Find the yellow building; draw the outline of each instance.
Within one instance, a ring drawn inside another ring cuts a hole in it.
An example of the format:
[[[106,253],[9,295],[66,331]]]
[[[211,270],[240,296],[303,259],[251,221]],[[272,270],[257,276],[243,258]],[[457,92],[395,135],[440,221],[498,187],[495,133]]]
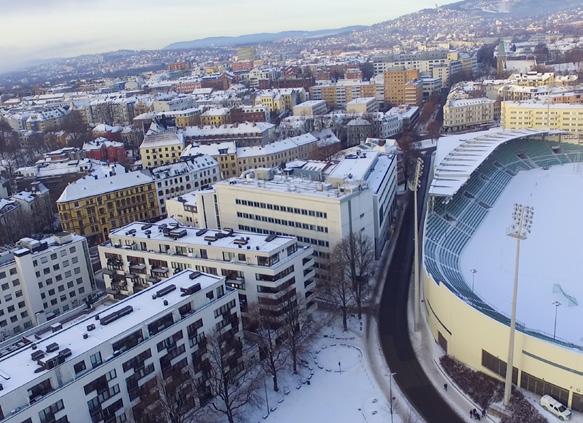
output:
[[[376,84],[372,81],[348,80],[340,80],[334,83],[321,84],[310,87],[310,100],[324,100],[329,109],[341,109],[345,108],[346,104],[355,99],[359,98],[372,97],[376,97]]]
[[[548,104],[533,102],[516,102],[504,101],[501,107],[501,126],[506,129],[521,129],[525,128],[546,130],[547,129],[565,131],[577,135],[583,134],[583,104],[566,104],[558,103]]]
[[[205,111],[200,117],[201,124],[204,126],[218,126],[230,123],[230,109],[226,108],[215,108]]]
[[[94,245],[104,242],[112,229],[122,226],[137,220],[146,221],[158,217],[160,213],[157,194],[154,180],[149,176],[141,172],[129,172],[96,179],[91,176],[87,176],[67,186],[57,201],[59,217],[64,230],[86,236],[89,242]]]
[[[384,96],[385,102],[396,105],[406,104],[407,98],[411,98],[411,94],[414,88],[410,86],[407,89],[407,83],[418,80],[420,76],[419,70],[415,69],[406,69],[402,67],[396,67],[385,70],[384,75]],[[421,88],[421,96],[422,94],[422,86]],[[416,88],[415,89],[415,96],[416,94]]]
[[[274,112],[291,111],[295,105],[306,100],[306,91],[302,88],[282,88],[280,89],[274,89],[264,90],[258,93],[255,99],[255,105],[259,105],[264,106],[268,113]]]
[[[140,147],[140,155],[142,163],[145,168],[155,167],[167,164],[174,163],[178,161],[184,147],[184,141],[182,135],[173,131],[165,130],[157,128],[147,133]]]

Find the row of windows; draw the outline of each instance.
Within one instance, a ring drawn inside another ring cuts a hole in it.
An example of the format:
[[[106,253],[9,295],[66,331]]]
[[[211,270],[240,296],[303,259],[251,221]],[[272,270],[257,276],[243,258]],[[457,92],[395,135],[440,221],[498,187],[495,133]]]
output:
[[[322,226],[303,223],[295,221],[291,221],[264,216],[245,213],[237,212],[237,216],[240,218],[244,218],[249,219],[271,223],[275,223],[275,224],[293,227],[320,232],[328,233],[328,228]]]
[[[317,246],[325,247],[329,247],[329,241],[320,240],[316,239],[308,238],[281,232],[268,230],[260,228],[251,227],[246,225],[238,225],[239,230],[243,231],[259,233],[268,235],[273,234],[285,236],[290,236],[295,237],[299,241],[306,244],[311,244]]]
[[[238,205],[267,209],[271,210],[303,215],[308,216],[317,217],[327,219],[327,213],[318,211],[302,209],[284,206],[270,204],[259,202],[236,199],[235,202]]]

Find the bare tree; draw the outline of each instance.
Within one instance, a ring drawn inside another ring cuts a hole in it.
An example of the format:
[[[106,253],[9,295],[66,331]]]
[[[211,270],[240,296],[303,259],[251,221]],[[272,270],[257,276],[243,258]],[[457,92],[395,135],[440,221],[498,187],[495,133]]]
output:
[[[186,369],[182,371],[173,371],[165,377],[158,375],[154,386],[149,393],[142,398],[143,407],[140,413],[135,416],[136,420],[142,423],[186,423],[190,421],[190,416],[195,406],[195,399],[192,395],[193,390],[192,388],[193,384],[189,373]]]
[[[234,423],[237,412],[244,406],[254,400],[257,381],[257,376],[255,371],[249,363],[244,363],[241,339],[234,330],[230,329],[224,332],[218,330],[206,336],[207,351],[205,355],[206,359],[203,372],[205,383],[214,397],[210,402],[212,409],[226,417],[229,423]]]
[[[321,282],[322,293],[325,299],[340,309],[342,315],[343,327],[344,332],[348,330],[347,319],[351,296],[351,290],[350,281],[343,270],[342,254],[341,253],[340,244],[335,246],[331,255],[330,268],[329,276]]]
[[[374,247],[368,237],[358,233],[351,233],[338,244],[339,264],[344,276],[350,283],[351,296],[356,304],[359,321],[362,319],[362,309],[370,287],[369,280],[371,278],[375,260]]]
[[[91,134],[88,127],[83,118],[80,111],[76,110],[72,110],[69,114],[65,116],[62,123],[61,128],[70,135],[69,144],[74,147],[81,147],[83,143],[87,141],[91,138]]]
[[[258,307],[248,314],[257,316],[256,320],[252,321],[249,329],[253,334],[259,345],[261,362],[261,365],[264,371],[271,376],[273,383],[273,391],[279,392],[278,377],[279,371],[283,369],[287,360],[287,355],[285,350],[283,349],[281,337],[282,331],[282,325],[277,319],[269,314],[267,310],[262,309]]]
[[[284,305],[283,326],[285,333],[284,342],[290,354],[292,365],[293,374],[298,374],[298,362],[307,349],[309,341],[315,332],[312,323],[308,318],[303,302],[298,299],[297,294],[286,300]]]

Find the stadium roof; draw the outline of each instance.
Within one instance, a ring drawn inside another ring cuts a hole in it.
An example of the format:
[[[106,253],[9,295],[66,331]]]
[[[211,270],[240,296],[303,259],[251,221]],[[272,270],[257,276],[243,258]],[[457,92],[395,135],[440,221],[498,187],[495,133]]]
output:
[[[505,143],[515,139],[548,135],[555,135],[561,133],[557,131],[522,129],[518,130],[505,130],[498,127],[490,130],[450,136],[441,138],[437,144],[437,149],[435,161],[436,165],[431,185],[429,189],[429,195],[439,197],[453,197],[482,163],[493,153],[496,148]]]

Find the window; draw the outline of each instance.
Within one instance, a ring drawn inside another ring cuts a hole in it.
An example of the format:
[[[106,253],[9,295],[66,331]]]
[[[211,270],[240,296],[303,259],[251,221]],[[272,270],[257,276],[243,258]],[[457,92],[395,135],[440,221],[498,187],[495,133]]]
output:
[[[102,359],[100,351],[95,353],[90,356],[90,360],[92,367],[93,368],[94,368],[98,366],[102,363]]]
[[[84,360],[79,362],[74,365],[74,370],[76,375],[86,370],[86,365]]]

